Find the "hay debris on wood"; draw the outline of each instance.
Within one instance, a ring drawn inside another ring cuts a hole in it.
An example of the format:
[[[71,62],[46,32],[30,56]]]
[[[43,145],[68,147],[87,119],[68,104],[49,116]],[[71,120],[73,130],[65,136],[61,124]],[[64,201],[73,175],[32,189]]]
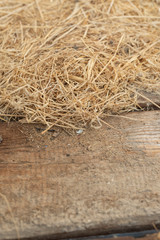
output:
[[[115,114],[136,109],[138,91],[142,90],[155,92],[160,94],[160,2],[153,0],[82,0],[0,0],[0,118],[7,120],[20,118],[29,123],[40,122],[50,127],[55,125],[73,129],[82,128],[89,123],[96,128],[101,124],[101,119],[111,114]]]

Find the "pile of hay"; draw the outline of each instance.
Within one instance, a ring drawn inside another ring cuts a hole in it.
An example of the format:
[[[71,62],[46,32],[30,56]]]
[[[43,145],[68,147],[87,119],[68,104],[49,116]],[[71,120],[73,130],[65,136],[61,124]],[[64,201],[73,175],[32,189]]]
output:
[[[70,128],[82,128],[89,123],[96,128],[101,124],[101,120],[106,116],[136,109],[137,99],[137,92],[141,90],[152,91],[160,94],[160,2],[155,0],[22,0],[0,0],[0,118],[6,120],[19,117],[29,123],[38,122],[46,124],[49,128],[55,125]]]

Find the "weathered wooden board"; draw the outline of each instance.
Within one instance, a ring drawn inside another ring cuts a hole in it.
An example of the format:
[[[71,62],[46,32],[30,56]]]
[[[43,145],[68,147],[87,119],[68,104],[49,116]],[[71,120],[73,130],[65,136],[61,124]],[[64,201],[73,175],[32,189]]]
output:
[[[110,232],[134,229],[160,223],[160,111],[150,111],[148,112],[130,113],[124,116],[128,118],[118,117],[112,117],[107,120],[116,130],[108,127],[104,124],[101,129],[93,130],[86,130],[83,134],[70,136],[71,135],[57,129],[42,135],[41,130],[42,126],[13,123],[8,124],[4,123],[0,123],[0,134],[2,138],[0,145],[0,239],[10,239],[17,238],[17,233],[23,238],[42,236],[52,236],[52,239],[62,237],[109,233]]]
[[[116,240],[114,239],[119,240],[160,240],[160,231],[159,233],[149,234],[146,235],[142,237],[125,236],[116,236],[116,235],[112,237],[109,237],[105,238],[105,236],[94,237],[90,237],[80,238],[82,239],[75,238],[75,240],[103,240],[101,239],[106,240]],[[74,239],[69,239],[72,240]]]
[[[143,108],[147,110],[154,109],[158,109],[156,110],[160,109],[160,94],[153,93],[142,91],[137,94],[139,94],[138,97],[138,103],[137,105],[141,108]]]

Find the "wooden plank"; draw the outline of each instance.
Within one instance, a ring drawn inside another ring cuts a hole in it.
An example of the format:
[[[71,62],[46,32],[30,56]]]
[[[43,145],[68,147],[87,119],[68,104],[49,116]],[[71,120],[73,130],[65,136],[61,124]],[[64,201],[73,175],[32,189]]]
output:
[[[99,239],[108,240],[136,240],[160,240],[160,232],[155,226],[156,230],[149,230],[134,232],[130,232],[118,233],[106,235],[90,236],[86,237],[74,238],[67,239],[70,240],[101,240]]]
[[[119,240],[136,240],[134,239],[139,240],[160,240],[160,233],[156,233],[154,234],[149,234],[143,237],[137,238],[136,236],[136,238],[132,236],[127,236],[117,237],[117,236],[112,238],[108,238],[107,236],[107,238],[103,237],[103,238],[103,240],[116,240],[114,239]],[[102,238],[98,237],[99,238],[95,238],[91,237],[93,238],[84,238],[82,239],[82,238],[78,240],[98,240],[102,239]],[[79,239],[74,239],[77,240]]]
[[[159,176],[160,166],[160,111],[150,111],[148,112],[130,113],[122,117],[112,117],[107,120],[116,130],[108,127],[104,124],[101,129],[92,130],[90,128],[81,134],[71,136],[63,131],[56,129],[43,135],[40,132],[43,126],[14,123],[0,123],[0,133],[1,137],[0,150],[0,239],[10,239],[17,238],[17,233],[23,238],[46,236],[54,238],[94,235],[118,231],[125,231],[145,227],[152,227],[152,224],[160,224],[160,180]]]
[[[153,93],[144,91],[142,91],[137,94],[139,94],[138,97],[138,102],[137,106],[140,108],[142,108],[146,110],[151,110],[156,109],[156,110],[160,109],[160,94]]]

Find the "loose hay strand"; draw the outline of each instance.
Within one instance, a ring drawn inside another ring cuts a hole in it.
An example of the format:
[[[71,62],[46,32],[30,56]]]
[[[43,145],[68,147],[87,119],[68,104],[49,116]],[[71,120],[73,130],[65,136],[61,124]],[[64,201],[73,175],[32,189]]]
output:
[[[46,130],[54,126],[76,129],[83,128],[88,124],[96,128],[100,126],[104,117],[130,111],[135,110],[137,105],[137,96],[141,90],[150,91],[160,94],[160,21],[159,2],[152,0],[136,1],[128,0],[110,0],[106,1],[98,0],[76,0],[22,0],[0,0],[0,115],[1,119],[22,118],[21,122],[39,122],[47,125]]]
[[[130,89],[130,90],[139,95],[144,99],[151,103],[156,107],[159,109],[160,109],[160,105],[157,104],[147,97],[140,93],[139,93],[132,89]]]

